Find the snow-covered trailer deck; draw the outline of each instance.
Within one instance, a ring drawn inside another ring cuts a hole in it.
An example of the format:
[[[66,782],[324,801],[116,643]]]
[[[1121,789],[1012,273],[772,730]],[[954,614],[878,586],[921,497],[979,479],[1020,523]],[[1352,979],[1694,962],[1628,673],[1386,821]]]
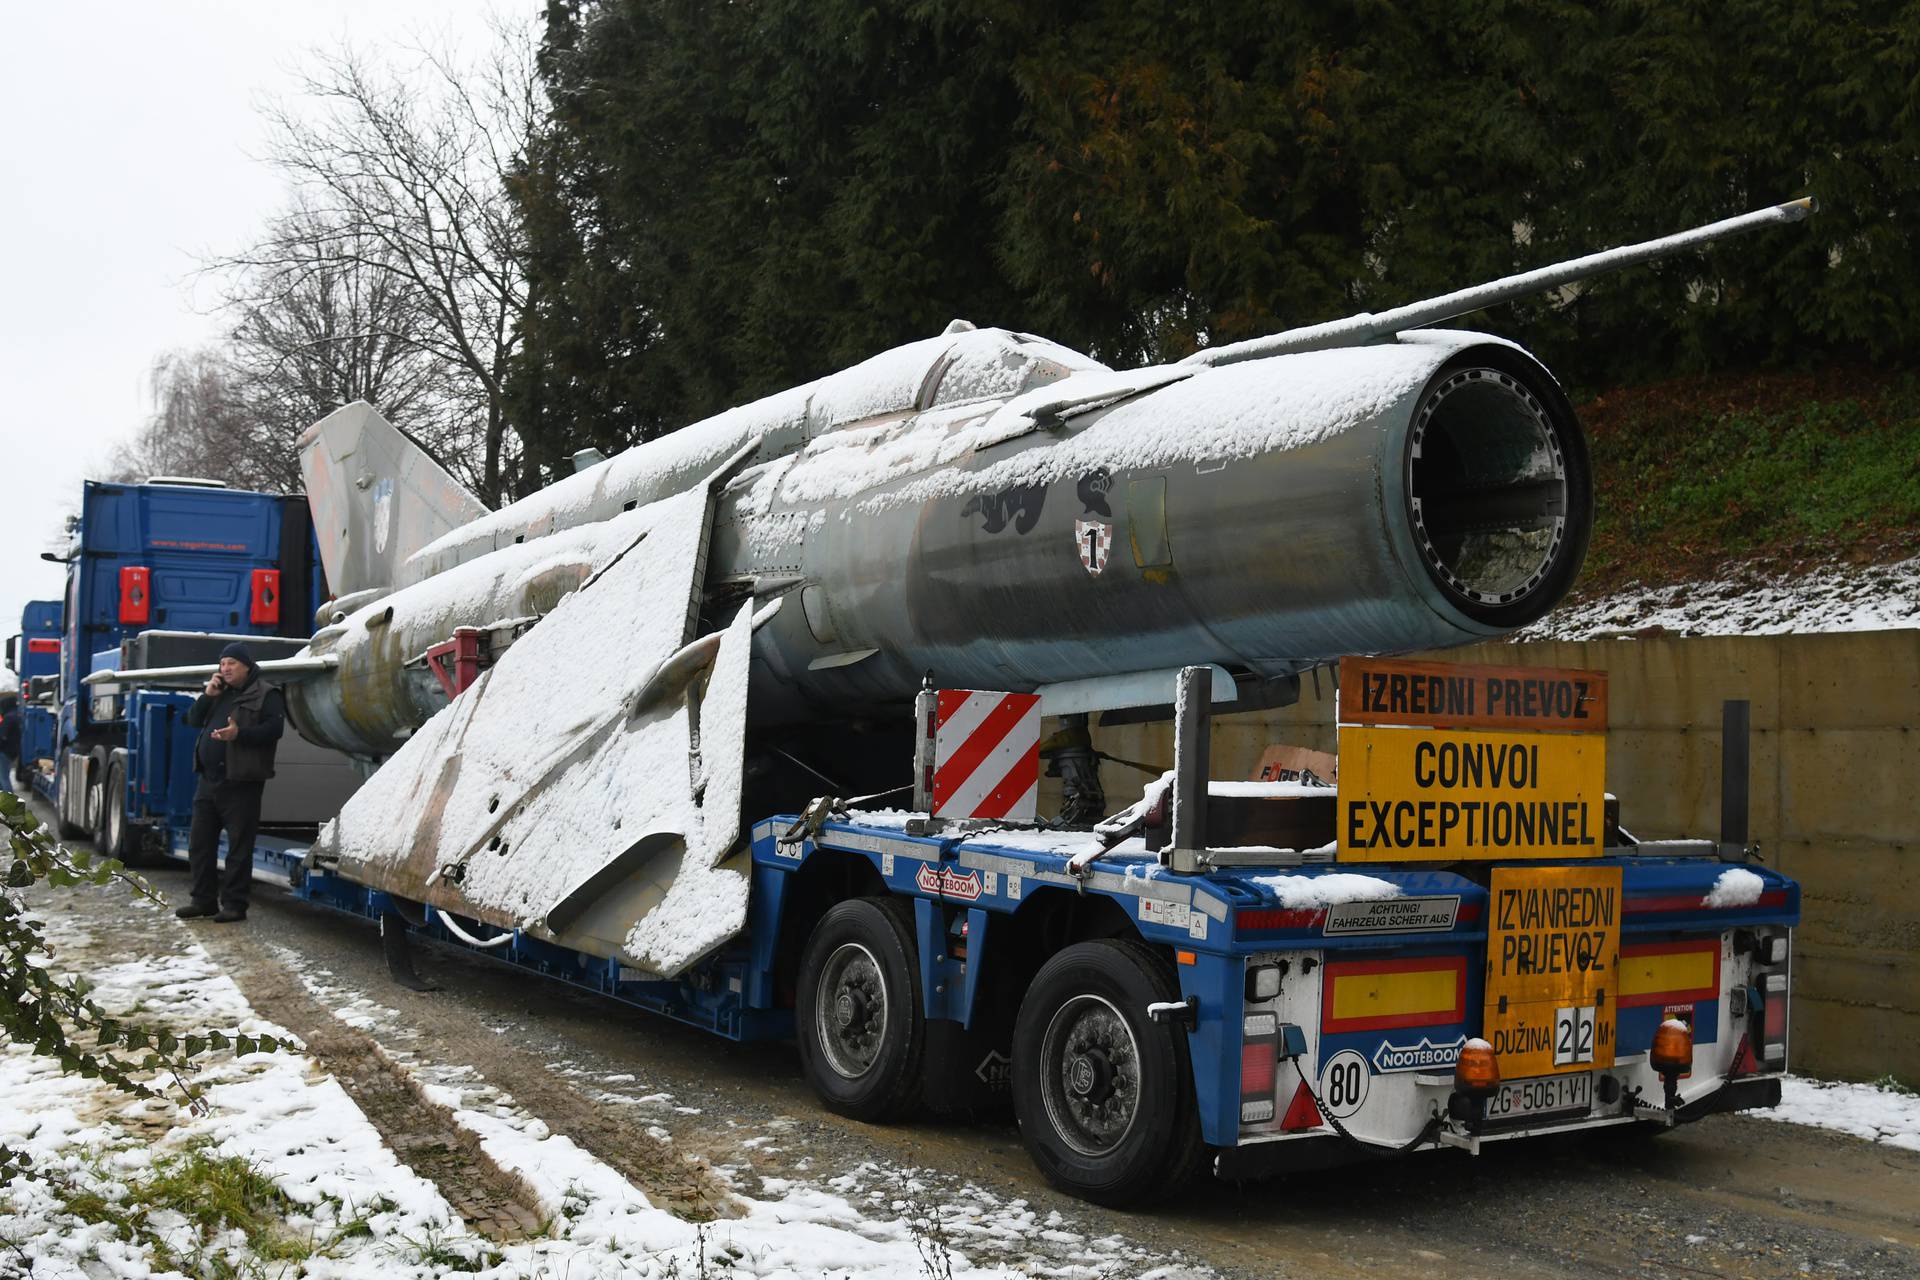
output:
[[[432,936],[467,946],[480,933],[495,957],[737,1040],[795,1037],[812,1084],[836,1111],[886,1119],[915,1105],[976,1106],[1010,1085],[1028,1146],[1049,1177],[1091,1198],[1131,1203],[1207,1157],[1224,1177],[1306,1168],[1432,1145],[1464,1147],[1547,1132],[1638,1123],[1674,1125],[1720,1111],[1775,1105],[1786,1064],[1789,936],[1801,909],[1798,885],[1767,868],[1617,849],[1580,867],[1619,875],[1617,1009],[1609,1064],[1464,1091],[1455,1069],[1482,1031],[1491,905],[1486,880],[1497,867],[1548,875],[1567,864],[1536,861],[1453,870],[1325,865],[1217,868],[1199,876],[1170,871],[1135,838],[1102,855],[1092,834],[992,830],[952,835],[908,834],[904,815],[858,815],[808,828],[792,815],[763,819],[752,827],[752,902],[747,930],[681,980],[671,982],[528,936],[450,920],[313,867],[294,877],[301,897],[373,917],[396,911]],[[1691,1029],[1690,1064],[1664,1078],[1650,1058],[1658,1028],[1677,1019]]]

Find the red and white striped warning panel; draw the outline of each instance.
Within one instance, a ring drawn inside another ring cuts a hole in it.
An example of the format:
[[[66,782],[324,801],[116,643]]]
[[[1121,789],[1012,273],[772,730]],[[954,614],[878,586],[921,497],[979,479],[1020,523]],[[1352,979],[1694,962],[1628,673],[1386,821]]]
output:
[[[1031,821],[1037,812],[1038,754],[1041,720],[1038,695],[966,690],[939,690],[936,699],[931,814],[936,817]]]

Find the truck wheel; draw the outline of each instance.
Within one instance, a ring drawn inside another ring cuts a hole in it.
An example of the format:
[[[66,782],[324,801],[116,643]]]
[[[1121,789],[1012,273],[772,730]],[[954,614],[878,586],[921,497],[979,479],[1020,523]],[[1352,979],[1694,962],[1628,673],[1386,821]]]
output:
[[[85,812],[87,835],[97,850],[104,851],[106,847],[108,814],[114,806],[108,783],[108,768],[105,760],[96,755],[90,768]]]
[[[130,828],[126,818],[125,791],[125,765],[116,759],[108,771],[103,803],[102,835],[98,843],[99,850],[105,856],[119,860],[125,865],[135,865],[138,860],[133,854],[135,842],[129,839]]]
[[[1185,1030],[1148,1019],[1148,1005],[1180,998],[1172,972],[1154,950],[1132,940],[1098,940],[1073,945],[1051,958],[1039,971],[1020,1006],[1013,1043],[1013,1099],[1021,1133],[1032,1158],[1052,1184],[1103,1206],[1124,1207],[1176,1191],[1196,1173],[1203,1153]]]
[[[795,1009],[797,1048],[808,1080],[829,1110],[863,1121],[881,1122],[898,1117],[916,1095],[925,1043],[925,1024],[916,966],[912,908],[895,898],[862,898],[838,903],[823,916],[811,935],[802,958]]]
[[[83,788],[81,794],[84,798],[85,782],[76,782],[75,771],[71,768],[72,756],[63,752],[61,758],[65,762],[56,774],[54,795],[55,829],[60,841],[69,842],[86,837],[88,833],[84,827],[69,820],[67,816],[69,803],[74,797],[73,788],[77,785]],[[80,807],[85,817],[84,799]]]

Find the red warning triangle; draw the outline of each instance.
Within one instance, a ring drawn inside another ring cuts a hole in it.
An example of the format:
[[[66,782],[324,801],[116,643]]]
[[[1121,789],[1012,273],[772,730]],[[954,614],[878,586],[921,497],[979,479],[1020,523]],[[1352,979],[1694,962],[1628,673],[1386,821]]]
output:
[[[1317,1128],[1322,1124],[1322,1117],[1309,1092],[1304,1079],[1299,1084],[1280,1126],[1286,1131],[1293,1131]]]

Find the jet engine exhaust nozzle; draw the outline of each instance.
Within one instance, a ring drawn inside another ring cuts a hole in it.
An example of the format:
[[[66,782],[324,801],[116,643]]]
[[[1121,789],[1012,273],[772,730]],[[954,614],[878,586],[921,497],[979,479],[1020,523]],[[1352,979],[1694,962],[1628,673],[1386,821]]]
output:
[[[1591,482],[1584,438],[1557,391],[1539,392],[1514,371],[1471,364],[1444,372],[1426,392],[1408,429],[1405,478],[1411,526],[1425,569],[1453,606],[1482,625],[1506,628],[1530,623],[1563,594],[1582,563],[1591,524]]]

